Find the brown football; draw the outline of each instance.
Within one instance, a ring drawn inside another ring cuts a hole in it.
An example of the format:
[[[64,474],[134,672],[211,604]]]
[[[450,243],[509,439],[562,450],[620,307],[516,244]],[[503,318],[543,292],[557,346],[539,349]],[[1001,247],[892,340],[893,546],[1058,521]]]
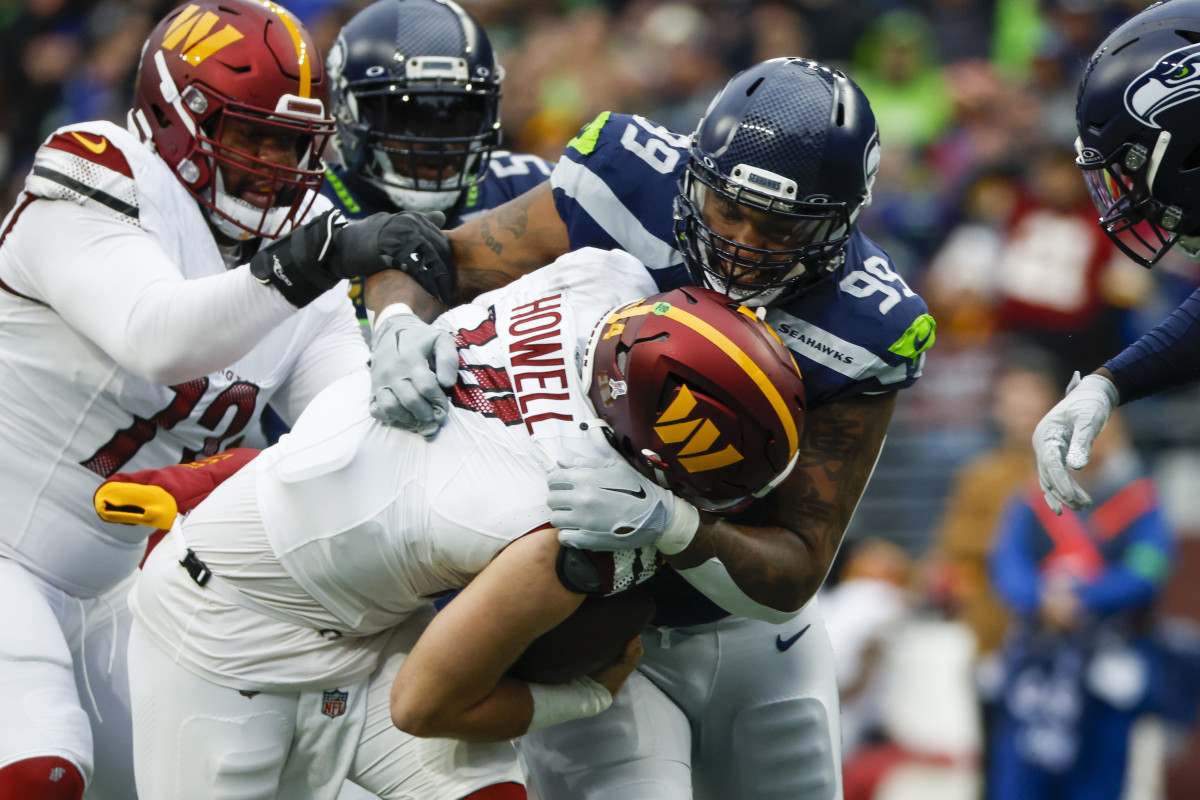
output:
[[[655,602],[650,593],[634,588],[606,597],[590,597],[567,619],[535,640],[509,670],[510,675],[527,681],[541,683],[561,683],[592,673],[617,659],[623,652],[626,644],[649,623],[655,613]]]

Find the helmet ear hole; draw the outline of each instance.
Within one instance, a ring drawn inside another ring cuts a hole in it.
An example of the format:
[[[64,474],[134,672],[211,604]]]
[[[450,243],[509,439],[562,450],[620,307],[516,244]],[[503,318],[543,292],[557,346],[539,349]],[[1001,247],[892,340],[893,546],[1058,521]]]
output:
[[[150,106],[152,113],[158,125],[164,129],[169,128],[173,124],[172,120],[157,103],[152,103]]]

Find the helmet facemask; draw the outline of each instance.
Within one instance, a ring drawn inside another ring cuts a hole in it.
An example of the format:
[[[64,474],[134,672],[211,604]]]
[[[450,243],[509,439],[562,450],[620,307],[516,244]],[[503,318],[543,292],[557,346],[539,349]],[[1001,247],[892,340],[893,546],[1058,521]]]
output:
[[[702,165],[703,157],[695,156],[684,175],[675,206],[676,234],[694,280],[751,307],[773,305],[808,288],[840,265],[853,221],[844,203],[795,202],[737,183],[741,180],[777,186],[776,194],[796,194],[793,181],[740,164],[726,180]],[[754,246],[718,234],[711,225],[741,226],[747,222],[753,225],[756,234],[768,247]]]
[[[135,102],[130,114],[130,129],[154,148],[201,207],[216,231],[234,240],[285,235],[307,211],[323,181],[322,152],[334,128],[328,112],[328,82],[323,61],[303,26],[285,10],[275,5],[244,0],[195,0],[168,15],[155,26],[144,45],[135,86]]]
[[[447,210],[462,193],[485,178],[491,153],[500,143],[499,81],[470,81],[464,59],[412,58],[405,64],[410,80],[359,80],[342,87],[337,115],[339,123],[339,143],[348,166],[402,209],[418,211]]]
[[[206,173],[212,176],[207,186],[197,191],[211,223],[222,233],[234,239],[244,239],[256,236],[275,238],[289,232],[295,221],[303,218],[321,188],[324,172],[319,156],[332,134],[332,121],[324,117],[323,105],[318,101],[286,96],[280,99],[280,108],[292,107],[293,112],[267,115],[230,103],[198,127],[196,151],[192,158],[181,163],[178,172],[186,180],[187,164],[202,160],[207,163]],[[291,153],[293,166],[266,159],[252,153],[267,138]],[[296,110],[312,109],[310,114],[297,114]]]
[[[1081,139],[1076,140],[1076,165],[1082,172],[1093,204],[1101,215],[1098,222],[1113,243],[1132,260],[1147,268],[1154,266],[1180,239],[1179,229],[1185,223],[1179,207],[1162,204],[1151,196],[1149,185],[1153,180],[1162,152],[1170,142],[1170,132],[1161,131],[1155,152],[1148,152],[1143,145],[1131,144],[1120,148],[1106,159],[1084,147]]]

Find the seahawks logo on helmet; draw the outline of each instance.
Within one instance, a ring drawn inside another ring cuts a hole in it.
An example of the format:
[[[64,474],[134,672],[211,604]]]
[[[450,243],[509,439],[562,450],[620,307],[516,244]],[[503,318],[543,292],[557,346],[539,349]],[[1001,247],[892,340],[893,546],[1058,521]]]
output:
[[[1171,52],[1164,56],[1152,67],[1130,83],[1125,92],[1124,103],[1130,114],[1148,127],[1161,128],[1155,118],[1164,111],[1191,100],[1200,94],[1200,45],[1190,45]]]

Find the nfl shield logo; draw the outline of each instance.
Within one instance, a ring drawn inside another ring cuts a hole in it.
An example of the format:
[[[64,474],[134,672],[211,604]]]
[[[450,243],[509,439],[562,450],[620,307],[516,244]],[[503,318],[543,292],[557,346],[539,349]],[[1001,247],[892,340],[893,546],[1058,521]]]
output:
[[[323,692],[323,704],[322,713],[328,717],[335,718],[344,714],[346,709],[347,692],[336,690],[332,690]]]

